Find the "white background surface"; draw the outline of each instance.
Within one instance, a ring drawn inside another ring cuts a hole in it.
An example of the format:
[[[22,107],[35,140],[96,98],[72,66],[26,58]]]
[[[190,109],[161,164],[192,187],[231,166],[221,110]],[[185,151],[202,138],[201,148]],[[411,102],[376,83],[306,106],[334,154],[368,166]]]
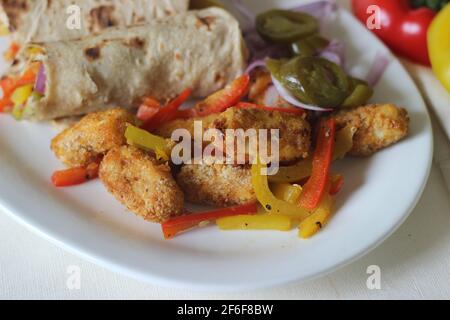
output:
[[[62,298],[149,299],[206,299],[213,298],[236,299],[344,299],[348,298],[367,299],[392,298],[450,298],[450,210],[449,194],[438,166],[434,166],[425,192],[417,207],[403,226],[383,244],[364,258],[326,277],[298,285],[247,293],[223,294],[198,293],[187,291],[156,287],[117,275],[65,252],[26,230],[4,214],[0,212],[0,298],[58,299]],[[369,275],[365,272],[370,265],[378,265],[381,269],[381,290],[369,290],[365,284]],[[69,290],[66,284],[68,276],[67,268],[75,265],[81,268],[81,290]],[[441,141],[437,147],[441,148],[446,141]]]

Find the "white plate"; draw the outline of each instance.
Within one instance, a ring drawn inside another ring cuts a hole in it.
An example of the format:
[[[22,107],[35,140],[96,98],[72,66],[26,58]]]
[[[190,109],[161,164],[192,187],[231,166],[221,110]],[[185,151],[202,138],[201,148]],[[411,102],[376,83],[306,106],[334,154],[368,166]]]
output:
[[[337,164],[334,171],[345,173],[346,186],[338,197],[337,212],[327,227],[310,240],[299,240],[296,230],[289,233],[269,232],[220,232],[215,226],[187,233],[171,241],[163,240],[159,225],[147,223],[125,210],[97,181],[82,186],[66,189],[55,189],[48,180],[53,171],[61,166],[49,150],[50,139],[55,133],[51,127],[43,124],[17,123],[7,116],[0,116],[0,204],[4,210],[33,230],[55,243],[92,261],[129,276],[160,285],[200,290],[231,291],[261,288],[310,279],[332,271],[360,257],[381,243],[403,222],[419,200],[430,170],[432,154],[432,131],[428,114],[421,97],[412,81],[398,61],[393,61],[376,90],[375,102],[393,102],[407,107],[411,117],[411,134],[409,138],[369,159],[349,159]],[[349,61],[355,64],[369,65],[377,51],[386,51],[385,47],[359,24],[348,12],[341,11],[332,32],[348,44]],[[273,7],[273,1],[258,1],[258,11]],[[283,5],[292,5],[296,1],[284,1]]]

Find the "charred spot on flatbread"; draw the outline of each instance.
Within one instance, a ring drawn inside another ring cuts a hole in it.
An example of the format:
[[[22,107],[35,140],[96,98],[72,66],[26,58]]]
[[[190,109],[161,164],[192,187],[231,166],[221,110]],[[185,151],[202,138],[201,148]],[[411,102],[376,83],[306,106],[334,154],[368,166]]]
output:
[[[92,47],[85,49],[85,51],[84,52],[87,59],[92,62],[100,58],[101,51],[100,47]]]
[[[109,6],[103,5],[98,7],[91,10],[89,14],[90,19],[90,23],[89,28],[91,32],[97,32],[107,28],[115,26],[118,24],[116,19],[114,17],[115,6]]]
[[[145,39],[138,37],[134,37],[130,39],[129,39],[124,42],[125,46],[126,46],[138,49],[143,49],[145,45],[146,44]]]
[[[196,23],[197,28],[199,29],[202,27],[206,27],[208,31],[211,31],[215,21],[216,21],[216,18],[212,16],[208,16],[206,17],[198,17]]]

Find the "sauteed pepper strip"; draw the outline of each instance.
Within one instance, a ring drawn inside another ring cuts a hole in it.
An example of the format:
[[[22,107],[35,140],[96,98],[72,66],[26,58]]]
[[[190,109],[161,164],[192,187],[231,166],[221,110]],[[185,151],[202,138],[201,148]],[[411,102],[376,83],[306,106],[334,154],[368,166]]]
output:
[[[192,109],[187,110],[180,112],[179,116],[184,118],[195,117],[202,117],[207,116],[211,114],[220,113],[231,107],[235,106],[247,93],[249,89],[250,83],[250,75],[244,75],[234,80],[230,85],[225,88],[215,93],[208,97],[203,101],[199,103]]]
[[[448,4],[437,16],[432,23],[428,32],[428,44],[431,62],[435,73],[446,89],[450,92],[450,4]]]
[[[244,205],[216,210],[208,212],[193,214],[189,214],[175,218],[161,224],[163,233],[166,239],[170,239],[182,232],[208,223],[216,220],[220,218],[239,215],[245,215],[256,214],[258,207],[256,203]]]
[[[271,191],[269,187],[267,175],[263,175],[262,172],[267,167],[258,160],[257,163],[252,165],[252,183],[258,200],[264,208],[268,213],[285,215],[290,217],[295,218],[302,220],[308,217],[311,214],[306,210],[297,206],[277,198],[275,196]]]
[[[329,119],[327,120],[322,120],[319,125],[319,129],[316,149],[313,157],[312,166],[312,174],[305,186],[299,203],[300,206],[309,210],[314,210],[317,208],[325,193],[327,184],[330,176],[330,170],[335,142],[336,124],[335,119]]]
[[[170,148],[167,142],[164,138],[154,135],[145,130],[129,125],[125,132],[125,136],[129,144],[137,146],[141,148],[155,152],[157,158],[165,161],[169,161]]]
[[[269,181],[274,182],[282,183],[283,182],[298,182],[310,176],[312,172],[312,161],[308,158],[288,167],[280,167],[277,174],[269,177]],[[348,126],[336,132],[336,141],[333,153],[333,160],[341,159],[352,149],[353,145],[353,138],[355,131],[351,126]]]
[[[189,97],[192,91],[191,89],[186,89],[177,97],[171,101],[165,106],[161,108],[151,117],[149,117],[142,127],[149,131],[153,130],[163,123],[168,122],[177,118],[178,117],[179,109],[182,105]]]
[[[93,163],[85,167],[72,168],[65,170],[57,171],[52,175],[51,179],[54,186],[59,187],[65,187],[72,186],[85,183],[90,180],[98,178],[99,163]]]

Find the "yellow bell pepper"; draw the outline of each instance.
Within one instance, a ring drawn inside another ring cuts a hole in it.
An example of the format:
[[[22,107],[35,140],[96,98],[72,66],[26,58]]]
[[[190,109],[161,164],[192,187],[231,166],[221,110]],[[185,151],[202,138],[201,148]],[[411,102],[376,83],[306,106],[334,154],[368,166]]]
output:
[[[267,214],[263,215],[243,215],[227,217],[216,220],[216,224],[217,224],[220,230],[267,230],[288,231],[292,229],[292,222],[290,217],[282,215],[274,215]]]
[[[0,24],[0,36],[6,36],[10,34],[10,32],[8,26],[7,26],[4,24]]]
[[[280,167],[276,175],[269,176],[269,181],[276,183],[287,183],[298,182],[310,176],[312,172],[312,160],[308,158],[288,167]],[[352,149],[353,145],[353,137],[355,132],[353,128],[349,126],[345,127],[336,132],[336,139],[333,156],[333,161],[338,160],[344,158],[347,153]]]
[[[157,158],[161,160],[168,161],[169,159],[169,155],[171,152],[168,142],[163,138],[152,134],[144,130],[131,125],[129,125],[126,130],[125,134],[128,144],[136,146],[146,150],[155,152]]]
[[[292,185],[288,183],[275,183],[271,185],[271,189],[273,193],[277,198],[285,201],[292,204],[297,204],[301,195],[302,191],[302,187],[299,185]]]
[[[307,218],[310,214],[308,211],[295,205],[279,199],[272,193],[269,187],[267,175],[262,175],[261,173],[263,169],[266,169],[266,166],[261,164],[262,163],[258,160],[256,164],[252,165],[252,183],[258,200],[268,213],[285,215],[296,218],[300,220]]]
[[[31,95],[33,91],[33,85],[25,85],[18,88],[12,93],[11,97],[11,101],[14,105],[13,109],[12,114],[15,119],[20,120],[22,117],[24,109],[24,105]]]
[[[434,19],[428,30],[428,47],[433,70],[437,77],[442,83],[446,89],[450,92],[450,3],[444,7]]]
[[[326,224],[331,216],[332,212],[333,203],[333,199],[327,192],[323,198],[318,208],[307,218],[300,223],[299,228],[299,237],[306,239],[311,237],[323,228]]]

